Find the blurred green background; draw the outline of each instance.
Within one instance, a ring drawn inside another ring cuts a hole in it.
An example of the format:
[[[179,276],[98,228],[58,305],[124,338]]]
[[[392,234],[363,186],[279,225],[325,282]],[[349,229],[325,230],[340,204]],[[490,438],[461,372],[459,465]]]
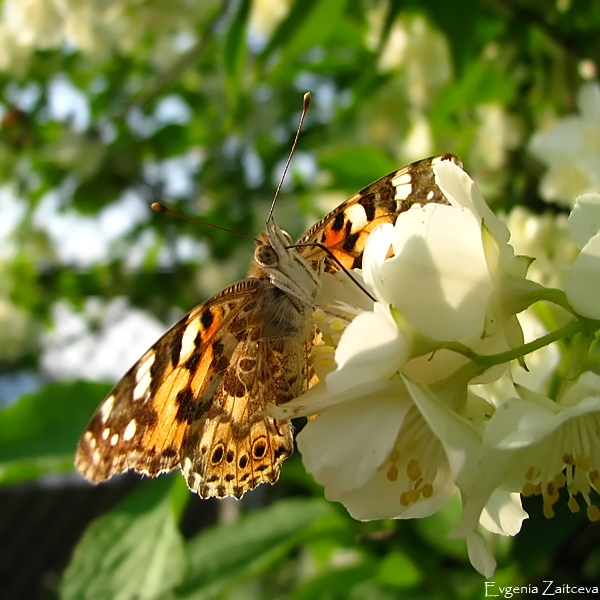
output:
[[[276,487],[262,486],[240,501],[203,501],[189,493],[179,474],[141,483],[132,475],[93,489],[71,470],[75,445],[90,416],[109,388],[163,331],[194,306],[244,275],[254,248],[247,239],[149,211],[155,200],[197,218],[255,236],[261,231],[297,127],[304,91],[312,91],[312,104],[274,216],[295,238],[351,193],[408,162],[446,151],[458,154],[494,210],[508,212],[518,204],[537,212],[560,212],[566,201],[539,190],[546,166],[532,153],[531,136],[578,109],[578,91],[596,78],[600,60],[600,10],[595,0],[477,0],[473,2],[334,0],[64,0],[4,0],[0,25],[0,582],[3,598],[282,598],[305,599],[482,598],[485,580],[470,567],[464,542],[445,539],[460,515],[460,501],[423,521],[354,523],[341,506],[327,503],[296,455],[286,462]],[[547,522],[534,501],[524,506],[532,515],[516,539],[496,539],[496,586],[597,582],[600,531],[579,515],[561,514]],[[589,144],[600,158],[600,127]]]

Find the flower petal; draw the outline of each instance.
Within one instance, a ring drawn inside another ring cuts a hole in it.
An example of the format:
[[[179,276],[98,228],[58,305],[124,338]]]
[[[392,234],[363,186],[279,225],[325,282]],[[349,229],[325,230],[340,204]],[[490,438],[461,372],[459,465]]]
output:
[[[493,576],[496,566],[496,561],[487,549],[482,536],[477,531],[472,531],[465,536],[467,543],[468,553],[470,561],[474,568],[488,579]]]
[[[404,386],[399,382],[390,382],[378,386],[375,390],[372,383],[362,387],[362,393],[356,397],[339,402],[326,410],[316,418],[308,422],[297,438],[298,448],[302,454],[305,467],[320,484],[346,490],[358,488],[371,478],[377,469],[385,460],[392,450],[405,416],[412,404],[407,396]]]
[[[465,171],[450,161],[442,161],[433,166],[436,182],[453,206],[468,209],[478,218],[479,222],[483,221],[488,229],[506,254],[506,261],[512,257],[512,248],[507,245],[510,238],[510,233],[508,229],[491,210],[485,201],[474,182]]]
[[[376,302],[373,312],[364,312],[358,315],[344,331],[335,353],[337,369],[326,376],[326,384],[332,394],[338,394],[363,383],[388,379],[403,366],[409,356],[410,344],[400,331],[388,309]]]
[[[581,251],[584,247],[600,229],[600,194],[594,193],[587,193],[577,197],[575,204],[567,220],[574,242]]]
[[[436,477],[432,483],[435,492],[429,497],[421,496],[418,500],[407,505],[402,504],[401,499],[407,488],[406,477],[394,480],[390,479],[386,470],[379,469],[373,475],[363,486],[352,490],[342,490],[333,486],[326,486],[325,495],[327,499],[342,503],[354,519],[365,521],[391,518],[398,519],[424,518],[435,513],[448,503],[456,491],[447,463],[438,466]],[[410,486],[414,486],[414,482],[409,481]]]
[[[495,490],[492,494],[481,515],[480,520],[480,524],[489,531],[500,535],[513,536],[517,534],[520,530],[522,525],[522,521],[528,518],[528,514],[522,508],[520,496],[518,493],[510,493],[499,490]]]
[[[593,319],[600,319],[600,233],[596,233],[584,247],[575,262],[569,269],[565,285],[565,290],[568,300],[576,311],[583,316]]]
[[[481,440],[467,421],[438,399],[428,387],[403,375],[403,379],[412,398],[420,413],[442,445],[448,459],[454,481],[463,489],[470,487],[479,460],[481,445]]]
[[[385,223],[375,228],[371,233],[367,239],[363,255],[363,264],[362,274],[366,285],[370,287],[378,299],[383,303],[387,303],[385,298],[380,275],[380,270],[386,258],[392,244],[394,233],[394,226],[390,223]]]
[[[395,256],[384,263],[381,269],[381,275],[386,291],[386,297],[420,333],[437,340],[454,341],[480,334],[483,330],[487,305],[493,288],[483,248],[480,223],[470,211],[449,206],[428,204],[422,207],[415,206],[398,217],[394,239]]]

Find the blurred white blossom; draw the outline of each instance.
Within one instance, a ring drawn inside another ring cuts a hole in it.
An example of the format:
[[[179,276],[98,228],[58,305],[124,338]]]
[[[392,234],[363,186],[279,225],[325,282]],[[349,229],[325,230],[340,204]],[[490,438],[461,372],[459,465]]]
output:
[[[568,222],[575,242],[581,251],[574,263],[569,269],[565,286],[565,291],[572,306],[580,315],[593,319],[600,320],[600,194],[589,193],[579,197],[571,214]]]
[[[530,257],[535,259],[531,264],[528,271],[528,277],[547,287],[554,287],[563,288],[568,268],[574,261],[578,253],[578,248],[574,243],[567,224],[567,215],[551,213],[541,214],[536,214],[524,207],[518,205],[508,215],[500,216],[511,232],[511,242],[517,254]]]
[[[421,16],[413,16],[396,20],[390,29],[387,40],[379,59],[379,69],[384,72],[400,69],[404,70],[407,81],[407,91],[412,104],[419,106],[428,106],[433,95],[450,79],[452,72],[449,47],[444,35],[435,29]],[[374,30],[371,34],[371,46],[379,42]],[[379,20],[374,17],[374,21],[378,24]]]
[[[22,70],[30,55],[37,49],[47,50],[69,46],[100,59],[113,50],[130,51],[139,40],[140,32],[162,34],[186,31],[192,23],[212,8],[213,2],[196,2],[192,0],[175,0],[144,3],[132,3],[125,0],[109,0],[102,2],[91,0],[7,0],[4,7],[4,19],[0,24],[0,39],[3,50],[0,60],[0,69],[15,72]],[[160,54],[154,57],[159,60],[164,60],[165,48],[162,44]],[[171,51],[175,54],[174,44]]]
[[[600,84],[591,81],[582,87],[578,96],[578,104],[579,114],[570,115],[557,120],[550,129],[536,132],[532,137],[529,144],[529,151],[546,166],[547,170],[540,183],[540,194],[545,200],[571,207],[578,195],[588,192],[600,192]]]

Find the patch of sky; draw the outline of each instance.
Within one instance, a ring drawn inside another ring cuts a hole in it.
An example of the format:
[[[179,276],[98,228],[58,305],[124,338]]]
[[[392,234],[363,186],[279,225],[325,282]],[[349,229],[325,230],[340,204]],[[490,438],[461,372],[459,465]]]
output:
[[[45,231],[53,242],[60,260],[77,267],[84,268],[99,262],[106,262],[110,256],[110,247],[113,242],[130,231],[137,225],[148,220],[151,212],[147,204],[134,192],[125,192],[120,199],[108,206],[92,217],[85,217],[71,208],[61,209],[62,195],[56,190],[45,194],[34,211],[33,220],[35,226]]]

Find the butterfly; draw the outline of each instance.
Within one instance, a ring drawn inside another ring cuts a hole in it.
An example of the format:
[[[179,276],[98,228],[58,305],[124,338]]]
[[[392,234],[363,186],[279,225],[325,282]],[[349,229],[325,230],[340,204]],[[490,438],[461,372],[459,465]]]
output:
[[[460,160],[449,153],[415,162],[384,177],[356,193],[314,225],[295,244],[270,216],[257,243],[248,276],[192,310],[166,333],[134,364],[99,406],[79,442],[75,460],[76,469],[94,484],[130,469],[151,477],[180,468],[190,489],[203,497],[241,496],[263,482],[273,483],[278,479],[281,464],[293,451],[292,423],[288,420],[278,420],[263,412],[269,403],[280,405],[300,396],[315,381],[311,351],[317,330],[312,318],[324,271],[359,268],[367,238],[377,225],[395,222],[399,214],[416,204],[449,202],[436,184],[432,167],[437,162],[448,160],[462,167]]]

